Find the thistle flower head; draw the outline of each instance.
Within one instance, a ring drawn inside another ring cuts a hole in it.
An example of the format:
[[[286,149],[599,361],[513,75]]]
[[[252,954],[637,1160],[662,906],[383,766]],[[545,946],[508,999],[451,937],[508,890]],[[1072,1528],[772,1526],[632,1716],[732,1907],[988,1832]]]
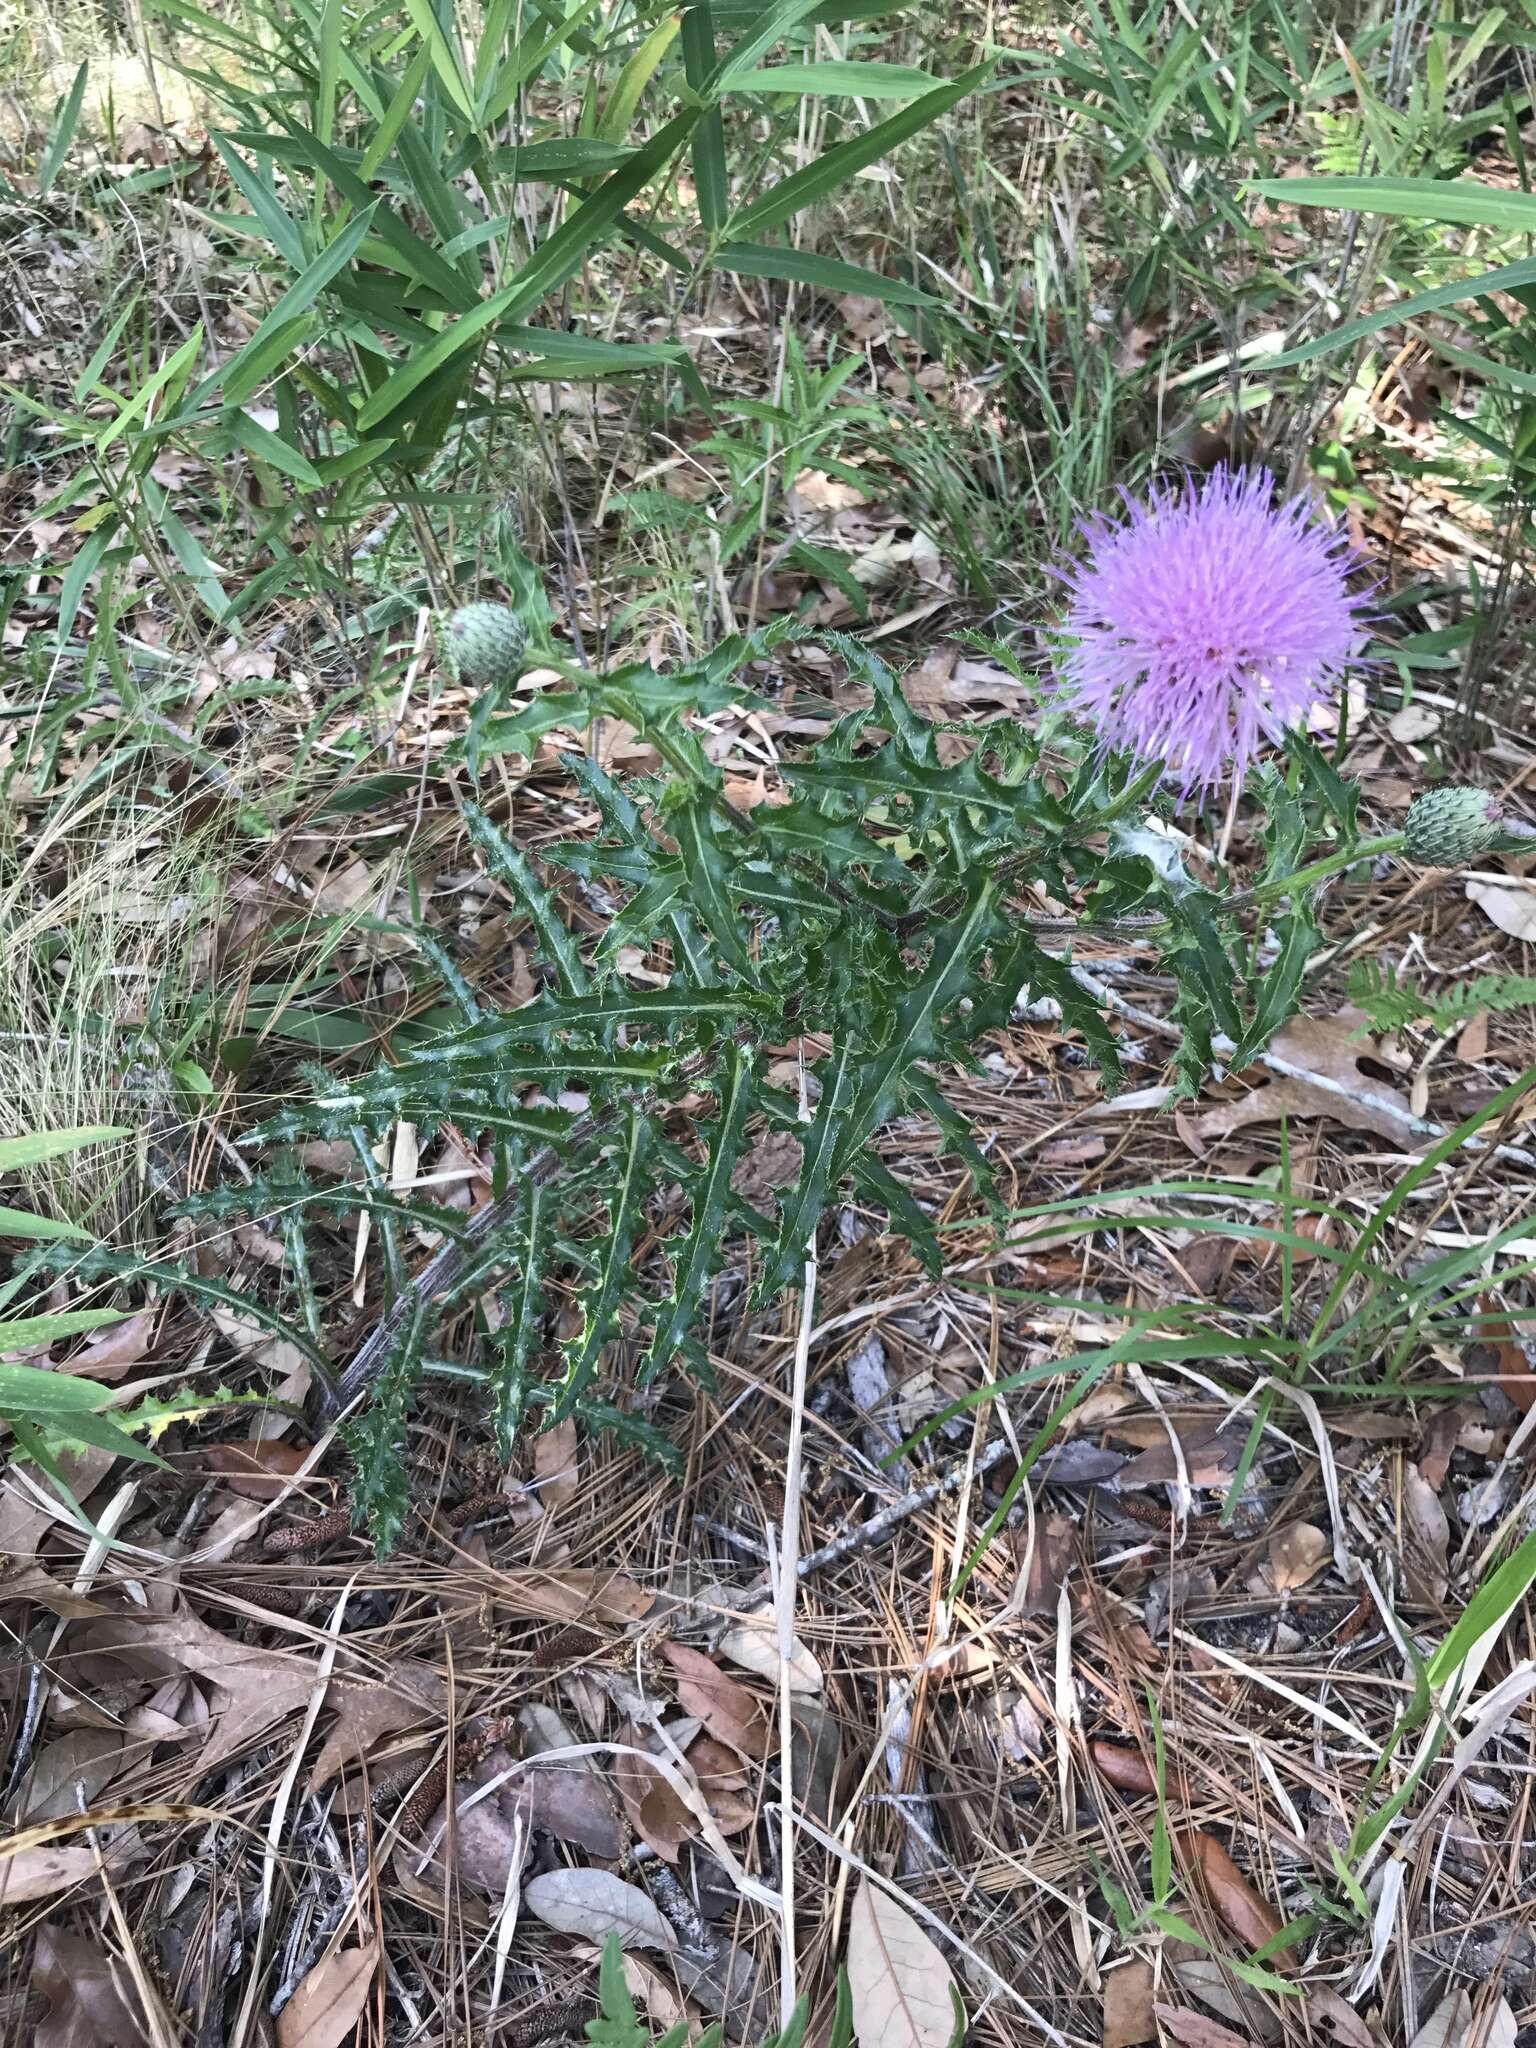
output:
[[[1331,696],[1363,644],[1367,601],[1348,587],[1354,560],[1344,534],[1319,522],[1305,497],[1275,504],[1273,479],[1265,472],[1216,470],[1202,481],[1153,490],[1145,504],[1127,497],[1124,519],[1084,521],[1087,556],[1063,573],[1071,600],[1063,628],[1071,643],[1057,660],[1057,679],[1080,718],[1097,728],[1106,747],[1163,764],[1182,794],[1209,790],[1229,773],[1240,780],[1254,754]]]

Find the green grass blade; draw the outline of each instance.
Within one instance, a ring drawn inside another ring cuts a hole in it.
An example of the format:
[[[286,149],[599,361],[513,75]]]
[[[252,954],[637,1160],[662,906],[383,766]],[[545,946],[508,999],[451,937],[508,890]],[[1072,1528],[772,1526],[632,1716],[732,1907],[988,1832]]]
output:
[[[0,1140],[0,1173],[16,1172],[90,1145],[108,1142],[131,1135],[127,1127],[105,1126],[87,1126]]]
[[[717,267],[736,273],[804,283],[833,294],[864,294],[886,303],[941,308],[944,303],[912,284],[881,275],[864,267],[793,248],[732,241],[722,244],[715,258]]]
[[[39,199],[47,197],[68,154],[78,123],[89,71],[88,61],[81,61],[68,94],[61,100],[53,130],[37,174]]]
[[[1292,205],[1307,205],[1464,225],[1487,225],[1521,233],[1536,233],[1536,194],[1496,188],[1469,177],[1443,181],[1425,177],[1323,177],[1250,181],[1245,191]]]
[[[943,86],[944,81],[919,68],[871,61],[847,60],[800,63],[787,63],[742,73],[732,72],[721,83],[722,93],[787,93],[809,95],[851,96],[888,100],[912,100]]]
[[[990,65],[971,69],[952,82],[920,98],[861,135],[848,138],[778,184],[731,219],[729,227],[732,239],[747,239],[780,224],[847,182],[857,173],[936,120],[976,88],[989,73]]]

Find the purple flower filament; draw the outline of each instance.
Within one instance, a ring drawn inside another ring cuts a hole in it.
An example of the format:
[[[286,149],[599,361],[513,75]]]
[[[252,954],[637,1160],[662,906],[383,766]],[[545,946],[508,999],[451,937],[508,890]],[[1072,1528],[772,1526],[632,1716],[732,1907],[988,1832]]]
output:
[[[1106,749],[1127,751],[1142,762],[1160,761],[1181,794],[1207,793],[1229,775],[1240,781],[1254,755],[1333,696],[1364,643],[1367,599],[1348,588],[1354,558],[1343,531],[1323,525],[1303,496],[1276,504],[1273,479],[1262,469],[1235,474],[1223,468],[1177,489],[1154,488],[1145,504],[1127,497],[1125,519],[1083,521],[1089,554],[1063,574],[1071,599],[1063,630],[1072,643],[1057,659],[1056,674],[1076,716],[1096,728]]]

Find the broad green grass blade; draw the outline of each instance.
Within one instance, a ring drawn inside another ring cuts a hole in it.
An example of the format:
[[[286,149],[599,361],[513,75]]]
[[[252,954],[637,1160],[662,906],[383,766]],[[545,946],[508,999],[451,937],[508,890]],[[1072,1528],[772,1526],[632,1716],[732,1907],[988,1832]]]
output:
[[[661,19],[635,50],[623,68],[598,125],[598,138],[611,144],[621,143],[628,132],[645,89],[679,33],[680,16],[668,13]]]
[[[405,0],[406,10],[431,57],[432,65],[457,108],[472,124],[476,117],[472,97],[461,72],[457,55],[428,0]]]
[[[1440,1686],[1455,1673],[1475,1644],[1490,1630],[1499,1627],[1512,1614],[1536,1580],[1536,1533],[1532,1534],[1495,1570],[1479,1588],[1427,1665],[1430,1684]]]
[[[483,134],[506,114],[526,80],[536,74],[556,48],[577,36],[583,24],[597,9],[601,0],[580,0],[580,4],[564,19],[557,18],[545,36],[536,41],[529,35],[522,39],[489,88],[476,123]]]
[[[1522,233],[1536,233],[1536,194],[1496,188],[1473,179],[1436,180],[1429,178],[1314,177],[1295,179],[1251,181],[1244,190],[1287,203],[1468,225],[1482,224]]]
[[[1259,366],[1266,371],[1298,365],[1345,347],[1388,326],[1395,326],[1410,318],[1498,290],[1509,290],[1536,283],[1536,259],[1528,258],[1483,274],[1436,287],[1395,301],[1373,313],[1342,324],[1317,339],[1272,357],[1263,357]]]
[[[729,209],[729,180],[724,148],[723,116],[717,106],[706,112],[694,135],[692,153],[694,177],[701,222],[712,234],[724,225]],[[715,71],[716,32],[710,0],[700,0],[683,14],[681,40],[686,82],[695,92],[702,93]]]
[[[0,1206],[0,1239],[10,1238],[32,1241],[92,1241],[89,1233],[76,1225],[36,1214]]]
[[[730,88],[735,76],[756,66],[760,58],[791,29],[813,11],[818,0],[770,0],[759,19],[720,62],[706,90],[711,97]]]
[[[912,100],[941,87],[944,81],[918,68],[870,61],[850,60],[801,63],[789,62],[748,72],[729,74],[721,83],[722,93],[784,93],[851,96],[890,100]]]
[[[203,328],[199,322],[183,343],[132,396],[95,439],[95,451],[99,455],[105,452],[134,422],[146,413],[156,395],[174,384],[181,374],[189,371],[202,344]]]
[[[128,1311],[115,1309],[80,1309],[0,1321],[0,1356],[94,1330],[124,1320]],[[9,1399],[7,1375],[24,1373],[41,1381],[91,1385],[70,1381],[68,1375],[57,1375],[32,1368],[6,1365],[0,1373],[0,1402]]]
[[[67,96],[61,100],[52,133],[37,175],[39,199],[47,197],[66,158],[77,127],[89,71],[88,61],[81,61]]]
[[[863,134],[848,138],[781,182],[729,221],[732,239],[748,239],[788,219],[841,186],[866,167],[933,122],[971,92],[988,74],[991,66],[980,66],[917,100]]]
[[[941,308],[944,303],[912,284],[886,277],[864,267],[793,248],[729,241],[721,246],[715,257],[716,266],[734,273],[804,283],[835,294],[864,294],[886,303]]]
[[[104,1143],[132,1135],[127,1127],[103,1126],[87,1126],[0,1140],[0,1174],[17,1172],[89,1145]]]

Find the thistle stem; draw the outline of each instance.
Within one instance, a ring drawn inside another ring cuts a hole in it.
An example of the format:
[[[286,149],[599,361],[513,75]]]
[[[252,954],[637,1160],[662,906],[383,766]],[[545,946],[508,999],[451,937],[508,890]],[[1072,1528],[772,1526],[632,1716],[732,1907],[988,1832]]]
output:
[[[1405,833],[1397,832],[1365,840],[1313,862],[1288,875],[1255,885],[1228,898],[1224,908],[1263,902],[1295,893],[1343,869],[1380,856],[1401,853],[1405,844]]]

